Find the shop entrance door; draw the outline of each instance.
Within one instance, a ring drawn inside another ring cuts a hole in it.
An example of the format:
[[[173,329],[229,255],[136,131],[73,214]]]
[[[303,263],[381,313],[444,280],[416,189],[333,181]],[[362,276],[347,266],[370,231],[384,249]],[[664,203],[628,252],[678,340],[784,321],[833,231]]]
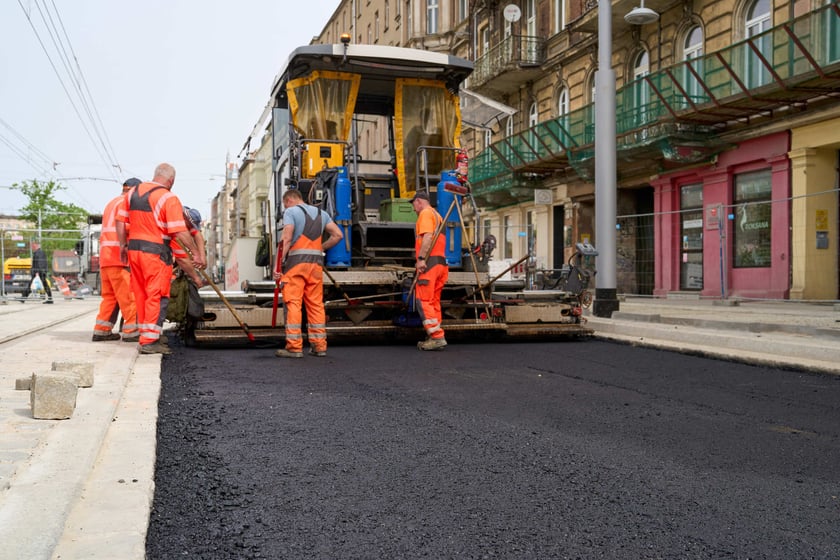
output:
[[[703,184],[684,185],[680,191],[681,208],[680,217],[681,221],[680,230],[681,249],[680,254],[680,290],[703,290],[703,213],[702,206]]]

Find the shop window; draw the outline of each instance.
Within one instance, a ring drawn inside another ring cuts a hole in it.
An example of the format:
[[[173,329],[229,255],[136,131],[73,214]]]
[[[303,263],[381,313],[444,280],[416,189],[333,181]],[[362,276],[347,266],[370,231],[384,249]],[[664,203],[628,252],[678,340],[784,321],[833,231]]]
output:
[[[772,229],[771,214],[771,172],[770,169],[736,175],[734,183],[733,264],[734,268],[771,267],[771,233]]]

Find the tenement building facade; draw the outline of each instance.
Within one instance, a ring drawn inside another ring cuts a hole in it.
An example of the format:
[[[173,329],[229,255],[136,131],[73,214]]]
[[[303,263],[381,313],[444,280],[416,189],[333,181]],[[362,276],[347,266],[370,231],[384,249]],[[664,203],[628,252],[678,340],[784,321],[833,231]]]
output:
[[[840,123],[840,2],[823,0],[648,0],[644,7],[659,16],[648,21],[624,20],[638,0],[343,0],[313,42],[334,43],[346,32],[354,42],[402,46],[444,52],[472,60],[475,68],[464,88],[497,103],[490,118],[465,124],[461,143],[470,153],[470,181],[479,212],[470,216],[481,237],[492,234],[499,240],[495,258],[516,260],[532,249],[541,268],[558,269],[574,255],[576,242],[590,240],[596,247],[594,177],[595,114],[598,108],[594,85],[598,56],[598,9],[612,9],[612,66],[616,76],[617,212],[617,292],[661,296],[680,293],[709,297],[838,300]],[[382,125],[368,123],[358,137],[387,159],[389,147]]]

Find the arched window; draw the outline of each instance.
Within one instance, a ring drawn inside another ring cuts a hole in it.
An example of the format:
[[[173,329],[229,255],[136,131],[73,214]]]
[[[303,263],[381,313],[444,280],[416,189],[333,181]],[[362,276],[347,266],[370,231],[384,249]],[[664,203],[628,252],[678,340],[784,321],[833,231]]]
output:
[[[682,45],[682,59],[685,63],[683,74],[683,87],[691,102],[696,103],[706,101],[703,89],[697,76],[702,79],[704,73],[703,66],[704,42],[703,29],[698,25],[694,25],[687,30],[684,37]],[[688,99],[684,106],[689,107]]]
[[[745,38],[749,39],[765,59],[772,60],[771,45],[771,36],[761,34],[771,28],[771,17],[770,0],[753,0],[747,7],[745,12],[744,31]],[[770,72],[764,65],[758,54],[751,49],[745,49],[746,62],[746,85],[751,88],[760,86],[770,82]]]
[[[493,139],[493,134],[492,129],[488,128],[484,130],[484,147],[485,149],[489,147],[492,143]]]
[[[535,154],[540,152],[540,143],[538,139],[536,131],[534,128],[539,122],[539,115],[537,103],[535,102],[530,105],[528,118],[529,130],[527,135],[528,139],[527,142]]]
[[[642,127],[646,122],[648,117],[650,99],[650,87],[646,80],[641,79],[649,74],[650,69],[649,64],[649,54],[645,49],[635,55],[632,71],[633,78],[629,111],[625,111],[625,118],[621,121],[617,123],[621,129],[626,130]]]
[[[514,131],[514,123],[513,116],[509,116],[506,120],[505,129],[505,135],[506,137],[510,137],[513,135]]]
[[[558,117],[556,121],[558,127],[555,131],[557,137],[563,146],[569,145],[571,141],[570,121],[569,116],[570,109],[569,96],[569,90],[565,87],[561,87],[558,96],[558,101],[557,105]]]
[[[558,116],[563,116],[569,114],[569,97],[568,88],[562,87],[558,95]]]

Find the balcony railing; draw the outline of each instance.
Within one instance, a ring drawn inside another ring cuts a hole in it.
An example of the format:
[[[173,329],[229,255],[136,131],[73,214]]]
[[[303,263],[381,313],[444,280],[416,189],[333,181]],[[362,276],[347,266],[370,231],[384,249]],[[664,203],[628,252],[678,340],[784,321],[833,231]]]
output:
[[[616,95],[617,151],[638,149],[646,144],[662,147],[659,158],[688,162],[692,152],[697,158],[708,157],[714,150],[675,150],[672,138],[698,146],[698,142],[723,146],[715,134],[736,122],[742,124],[754,118],[770,115],[776,109],[798,106],[819,98],[836,100],[840,85],[840,3],[833,3],[717,52],[677,64],[636,80],[619,89]],[[471,173],[475,194],[480,197],[482,189],[495,184],[495,179],[512,173],[545,171],[564,164],[571,165],[581,174],[581,163],[592,159],[594,139],[594,104],[590,104],[495,143],[475,157]]]
[[[477,87],[483,84],[505,72],[517,67],[528,66],[535,66],[541,64],[545,58],[545,42],[542,38],[533,36],[511,35],[492,48],[475,62],[474,70],[469,79],[471,87]]]

